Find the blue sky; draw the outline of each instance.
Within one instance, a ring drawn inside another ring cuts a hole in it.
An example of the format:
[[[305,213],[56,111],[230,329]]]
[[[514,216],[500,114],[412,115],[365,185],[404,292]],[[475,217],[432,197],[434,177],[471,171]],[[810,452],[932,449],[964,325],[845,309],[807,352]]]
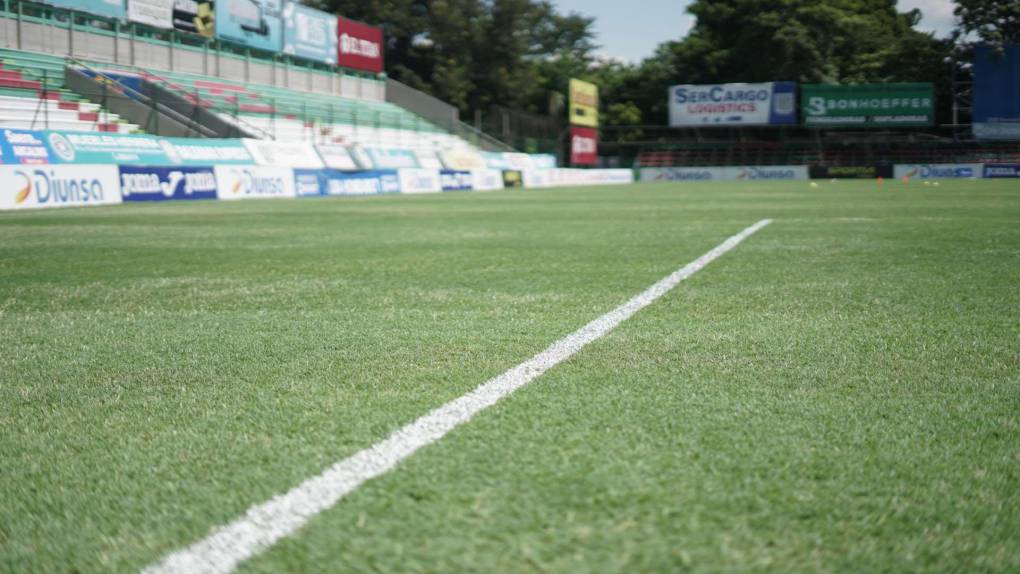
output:
[[[554,0],[561,12],[577,12],[596,18],[597,42],[602,45],[600,54],[617,59],[635,62],[651,55],[658,44],[666,40],[679,38],[686,34],[693,23],[693,19],[684,11],[690,0]],[[953,2],[949,0],[898,0],[901,11],[919,7],[925,16],[920,27],[944,35],[951,29]]]

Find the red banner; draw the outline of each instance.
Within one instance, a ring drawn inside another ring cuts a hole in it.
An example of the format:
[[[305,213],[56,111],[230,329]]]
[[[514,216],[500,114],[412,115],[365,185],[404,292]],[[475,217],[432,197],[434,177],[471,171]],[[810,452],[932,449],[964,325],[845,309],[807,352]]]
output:
[[[384,70],[383,33],[381,28],[375,27],[356,21],[345,18],[338,17],[338,66],[378,73]]]
[[[598,130],[593,128],[571,126],[571,164],[575,166],[581,165],[590,166],[598,165]]]

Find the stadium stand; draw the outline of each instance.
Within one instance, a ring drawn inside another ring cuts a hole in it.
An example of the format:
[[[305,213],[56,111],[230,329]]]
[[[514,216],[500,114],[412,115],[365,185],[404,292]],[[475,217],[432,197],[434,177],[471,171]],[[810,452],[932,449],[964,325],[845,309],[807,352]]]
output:
[[[50,56],[0,49],[0,126],[10,128],[136,133],[139,126],[123,121],[118,115],[104,110],[100,105],[88,102],[64,86],[63,60]]]

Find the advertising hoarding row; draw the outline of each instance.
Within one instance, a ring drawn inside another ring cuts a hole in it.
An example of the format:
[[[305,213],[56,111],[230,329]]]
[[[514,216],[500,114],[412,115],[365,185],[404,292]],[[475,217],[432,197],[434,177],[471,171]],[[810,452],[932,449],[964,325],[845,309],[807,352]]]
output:
[[[979,139],[990,140],[1020,140],[1020,45],[1006,45],[1001,54],[987,46],[978,46],[975,50],[972,121],[974,136]]]
[[[772,82],[768,83],[741,83],[698,85],[680,85],[669,88],[669,107],[670,125],[674,127],[773,125],[796,124],[796,84],[792,82]]]
[[[666,168],[641,168],[638,180],[645,182],[654,181],[733,181],[745,180],[750,181],[773,180],[808,180],[808,166],[737,166],[735,167],[688,167]]]

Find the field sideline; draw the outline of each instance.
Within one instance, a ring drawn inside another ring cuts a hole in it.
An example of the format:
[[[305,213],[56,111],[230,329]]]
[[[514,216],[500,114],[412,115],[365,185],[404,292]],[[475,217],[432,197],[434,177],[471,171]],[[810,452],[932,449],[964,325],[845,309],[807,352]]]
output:
[[[142,569],[426,413],[520,363],[762,218],[774,222],[590,346],[313,519],[303,530],[242,565],[239,571],[937,571],[1004,572],[1020,570],[1020,288],[1020,187],[1011,182],[957,181],[933,187],[873,182],[751,182],[230,203],[201,202],[0,214],[0,571],[129,571]]]

